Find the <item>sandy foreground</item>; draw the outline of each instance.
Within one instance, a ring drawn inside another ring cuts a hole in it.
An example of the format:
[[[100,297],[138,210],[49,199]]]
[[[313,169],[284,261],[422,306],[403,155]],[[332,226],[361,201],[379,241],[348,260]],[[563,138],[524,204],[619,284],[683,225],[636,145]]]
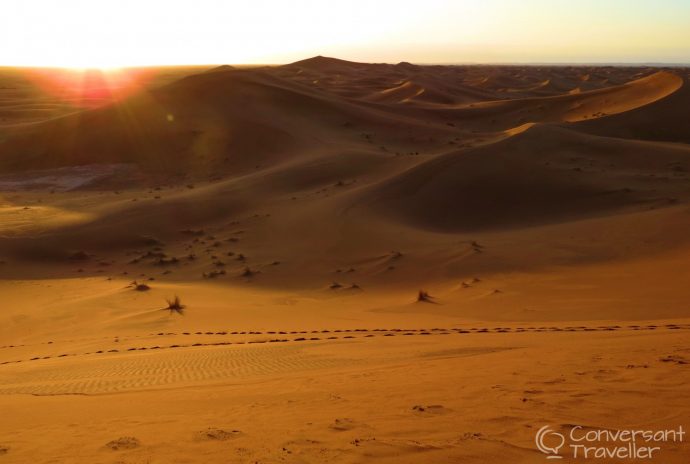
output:
[[[564,462],[585,462],[595,457],[573,456],[571,432],[690,430],[690,269],[687,264],[690,253],[690,97],[688,70],[615,67],[527,67],[382,65],[319,57],[279,67],[162,70],[131,91],[85,93],[55,93],[45,80],[20,79],[17,70],[0,69],[0,276],[0,463],[358,463],[545,462],[554,447]],[[684,440],[592,442],[591,447],[655,448],[650,459],[603,457],[598,462],[688,462],[688,436]],[[540,450],[534,439],[545,425],[550,427]],[[177,295],[185,308],[166,308]]]

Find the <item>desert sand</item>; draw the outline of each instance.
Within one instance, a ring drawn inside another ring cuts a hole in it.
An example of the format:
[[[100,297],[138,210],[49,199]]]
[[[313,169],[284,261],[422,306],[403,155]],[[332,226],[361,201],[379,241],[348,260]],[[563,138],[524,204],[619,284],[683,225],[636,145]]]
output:
[[[81,88],[61,72],[0,68],[0,435],[0,463],[338,463],[545,462],[547,456],[535,447],[535,433],[544,425],[562,433],[574,425],[593,430],[690,428],[690,123],[690,73],[687,69],[613,66],[433,66],[354,63],[319,56],[283,66],[143,69],[110,83],[96,76]],[[686,463],[690,457],[688,442],[665,443],[651,462]]]

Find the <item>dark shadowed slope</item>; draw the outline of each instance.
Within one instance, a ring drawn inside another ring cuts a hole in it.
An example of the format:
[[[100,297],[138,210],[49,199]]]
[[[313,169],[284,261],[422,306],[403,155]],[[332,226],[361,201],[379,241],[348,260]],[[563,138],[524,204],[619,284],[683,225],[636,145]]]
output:
[[[650,143],[604,138],[580,134],[549,125],[534,127],[494,144],[450,153],[422,164],[365,192],[360,201],[382,214],[424,229],[455,231],[521,227],[570,220],[632,208],[640,208],[677,201],[678,196],[687,196],[687,179],[678,175],[690,168],[690,149],[686,147],[672,147]]]
[[[593,134],[624,138],[690,143],[690,85],[686,76],[682,87],[664,98],[641,107],[622,113],[591,121],[583,121],[572,125],[575,129]]]

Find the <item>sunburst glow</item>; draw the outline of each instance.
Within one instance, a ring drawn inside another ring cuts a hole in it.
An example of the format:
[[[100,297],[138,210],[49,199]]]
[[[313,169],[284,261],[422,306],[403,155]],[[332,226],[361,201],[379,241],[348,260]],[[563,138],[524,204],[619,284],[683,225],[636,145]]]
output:
[[[30,80],[47,95],[51,96],[80,107],[91,107],[126,96],[144,87],[145,83],[152,77],[154,70],[133,68],[129,69],[111,68],[38,68],[26,70],[25,77]]]

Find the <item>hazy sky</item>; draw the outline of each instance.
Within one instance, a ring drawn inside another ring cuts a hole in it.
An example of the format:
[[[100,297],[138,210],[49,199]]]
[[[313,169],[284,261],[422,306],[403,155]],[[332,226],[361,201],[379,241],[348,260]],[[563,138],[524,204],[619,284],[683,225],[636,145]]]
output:
[[[0,19],[0,65],[89,66],[108,66],[170,64],[282,63],[320,54],[361,61],[467,62],[690,62],[690,0],[362,0],[224,0],[18,0],[3,1]]]

